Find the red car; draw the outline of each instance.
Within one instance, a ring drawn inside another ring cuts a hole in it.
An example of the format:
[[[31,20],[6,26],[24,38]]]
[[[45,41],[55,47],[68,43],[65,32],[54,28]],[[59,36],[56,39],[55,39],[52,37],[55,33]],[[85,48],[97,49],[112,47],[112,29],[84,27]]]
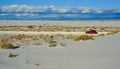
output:
[[[96,30],[88,30],[90,31],[86,31],[86,34],[98,34]]]

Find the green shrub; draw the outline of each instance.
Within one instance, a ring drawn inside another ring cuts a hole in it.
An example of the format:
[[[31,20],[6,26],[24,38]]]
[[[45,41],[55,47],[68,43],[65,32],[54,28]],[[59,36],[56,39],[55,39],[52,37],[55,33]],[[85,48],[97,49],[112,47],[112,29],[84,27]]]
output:
[[[11,58],[16,56],[11,53],[9,53],[8,58]]]
[[[5,49],[13,49],[15,47],[10,43],[6,42],[2,42],[0,45],[0,48]]]
[[[74,41],[84,40],[88,40],[93,39],[93,36],[85,35],[82,35],[74,37]]]
[[[53,36],[48,36],[43,38],[45,42],[50,43],[54,42],[53,41]]]
[[[115,31],[112,31],[106,34],[109,35],[113,35],[117,33],[119,33],[119,31],[117,30],[113,30]]]
[[[106,34],[102,33],[97,36],[106,36],[104,35]]]
[[[113,30],[115,31],[110,31],[113,33],[119,33],[119,30]]]
[[[73,40],[75,41],[79,41],[80,40],[80,36],[76,36],[76,38],[75,36]]]
[[[111,33],[107,33],[107,35],[113,35],[113,33],[109,32]]]

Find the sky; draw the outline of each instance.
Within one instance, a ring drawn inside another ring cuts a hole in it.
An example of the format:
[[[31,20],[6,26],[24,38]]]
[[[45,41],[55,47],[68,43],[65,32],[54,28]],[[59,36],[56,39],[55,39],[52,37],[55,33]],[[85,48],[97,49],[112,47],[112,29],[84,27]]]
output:
[[[48,6],[52,5],[60,7],[85,7],[100,8],[120,8],[120,0],[0,0],[0,6],[9,5],[7,6],[12,5],[23,5],[38,6]]]
[[[69,19],[73,20],[86,19],[120,19],[120,0],[0,0],[0,20],[8,19],[12,20],[11,19],[15,20],[13,19],[34,19],[32,20],[37,19],[42,19],[40,20],[49,19],[53,19],[57,20],[61,19],[65,20]]]

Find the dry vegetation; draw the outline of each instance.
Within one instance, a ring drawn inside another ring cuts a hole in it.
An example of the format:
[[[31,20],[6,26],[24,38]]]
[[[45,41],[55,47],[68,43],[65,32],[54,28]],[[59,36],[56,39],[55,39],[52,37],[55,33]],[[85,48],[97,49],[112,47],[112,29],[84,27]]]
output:
[[[114,30],[108,33],[106,34],[109,35],[113,35],[119,33],[119,30]]]
[[[106,36],[104,35],[106,34],[102,33],[97,36]]]
[[[71,31],[76,32],[80,32],[78,31],[83,32],[89,29],[95,29],[99,32],[110,32],[112,30],[116,30],[120,31],[120,26],[113,26],[115,27],[111,26],[87,26],[79,27],[65,26],[39,26],[32,25],[28,26],[0,26],[0,31],[36,31],[40,32],[41,31],[45,31],[58,32],[58,31],[65,32],[73,32]]]
[[[3,49],[13,49],[14,48],[13,44],[12,44],[7,41],[2,41],[0,44],[0,48]]]
[[[12,58],[18,56],[11,53],[9,53],[8,56],[8,58]]]
[[[64,44],[63,43],[59,43],[59,40],[66,39],[73,39],[74,41],[87,40],[93,40],[94,38],[94,36],[88,35],[79,35],[79,36],[68,34],[70,35],[55,34],[57,35],[42,35],[44,34],[37,35],[39,34],[35,35],[19,34],[11,34],[13,35],[7,34],[0,34],[0,48],[5,49],[12,49],[14,45],[15,46],[28,45],[42,45],[43,42],[44,44],[44,42],[48,44],[50,48],[51,47],[55,47],[59,45],[59,46],[63,46],[64,48]],[[0,31],[43,31],[48,32],[46,31],[59,32],[57,31],[66,32],[86,32],[86,30],[90,29],[94,29],[98,31],[96,32],[110,32],[106,34],[102,33],[97,35],[97,36],[101,36],[112,35],[120,32],[120,27],[116,27],[108,26],[110,27],[96,26],[90,26],[80,27],[64,26],[36,26],[32,25],[34,26],[30,25],[32,26],[0,26]]]
[[[87,35],[82,35],[74,37],[73,41],[74,39],[74,41],[85,40],[93,40],[94,39],[93,36]]]

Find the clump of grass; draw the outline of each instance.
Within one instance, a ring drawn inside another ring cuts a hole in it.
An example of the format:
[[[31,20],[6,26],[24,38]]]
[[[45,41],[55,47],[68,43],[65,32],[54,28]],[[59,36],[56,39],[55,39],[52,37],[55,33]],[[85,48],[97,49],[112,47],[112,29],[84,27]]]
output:
[[[89,39],[93,40],[93,36],[85,35],[82,35],[74,37],[73,41],[74,39],[74,41],[85,40],[91,40]]]
[[[104,35],[106,34],[102,33],[97,36],[106,36]]]
[[[11,43],[7,42],[1,42],[0,47],[0,48],[5,49],[13,49],[14,47]]]
[[[41,38],[45,41],[45,42],[49,44],[49,47],[56,47],[56,43],[57,42],[53,41],[53,36],[50,36],[48,35]]]
[[[45,42],[50,44],[51,43],[53,42],[53,36],[47,36],[43,38]]]
[[[112,31],[106,34],[109,35],[113,35],[119,33],[119,30],[116,30]]]
[[[33,28],[35,27],[31,25],[29,26],[27,27],[29,28]]]
[[[77,35],[76,38],[75,36],[73,40],[75,41],[79,41],[80,39],[79,35],[78,37]]]
[[[49,43],[49,47],[56,47],[56,44],[55,43],[51,43],[50,45]]]
[[[8,58],[12,58],[18,56],[11,53],[9,53]]]

